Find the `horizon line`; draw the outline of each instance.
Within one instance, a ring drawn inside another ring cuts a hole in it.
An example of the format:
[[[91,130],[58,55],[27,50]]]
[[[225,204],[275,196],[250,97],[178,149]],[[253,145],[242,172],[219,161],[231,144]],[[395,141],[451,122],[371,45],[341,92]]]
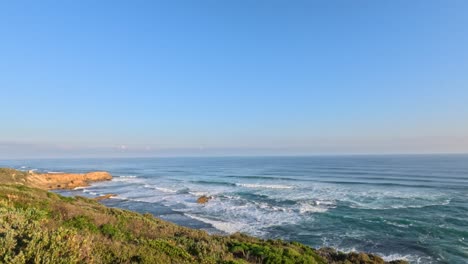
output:
[[[302,157],[353,157],[362,156],[360,157],[369,156],[459,156],[468,155],[468,152],[447,152],[419,153],[415,152],[413,153],[334,153],[326,154],[328,153],[316,154],[272,154],[252,155],[253,154],[238,155],[181,155],[141,156],[105,156],[97,157],[99,156],[89,157],[84,156],[78,157],[43,157],[45,158],[37,157],[4,158],[0,158],[0,160],[49,160],[47,159],[53,160],[58,159],[62,160],[71,159],[149,159],[164,158],[162,159],[171,158],[271,158],[278,158],[285,157],[283,158]]]

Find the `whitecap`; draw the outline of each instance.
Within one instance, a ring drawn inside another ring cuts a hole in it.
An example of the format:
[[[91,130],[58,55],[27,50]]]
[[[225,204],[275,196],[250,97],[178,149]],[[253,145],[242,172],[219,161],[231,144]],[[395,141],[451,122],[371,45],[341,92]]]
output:
[[[208,192],[194,191],[189,191],[188,193],[195,196],[200,197],[198,196],[208,195]]]
[[[120,195],[116,195],[118,196],[111,196],[109,199],[125,200],[134,201],[139,201],[135,199],[130,199],[127,197]]]
[[[118,177],[113,177],[112,180],[114,182],[128,182],[132,183],[137,182],[141,182],[142,180],[136,177],[124,177],[120,176]]]
[[[241,230],[245,227],[245,224],[239,223],[228,222],[224,222],[222,221],[209,219],[185,213],[185,215],[191,218],[211,225],[215,228],[219,230],[227,233],[230,234],[237,232]]]
[[[85,190],[82,192],[84,192],[91,195],[95,196],[99,196],[100,195],[96,192],[94,192],[89,190]]]
[[[146,188],[157,190],[165,193],[178,193],[176,192],[178,191],[174,190],[167,188],[157,186],[146,184],[143,186]]]
[[[301,214],[308,213],[323,213],[329,210],[327,209],[329,208],[322,206],[318,205],[314,205],[307,203],[301,203],[299,207],[299,211]]]
[[[385,223],[393,226],[404,228],[408,228],[413,225],[411,224],[400,224],[395,222],[384,220]]]
[[[349,248],[337,248],[332,246],[332,248],[334,248],[338,251],[343,252],[348,254],[349,253],[353,252],[357,252],[357,249],[355,247]],[[327,246],[329,246],[328,244]]]
[[[441,201],[428,200],[428,199],[420,201],[416,201],[408,200],[402,203],[396,204],[392,201],[384,200],[385,199],[390,199],[385,197],[386,198],[380,198],[384,201],[380,204],[376,203],[368,203],[360,202],[350,199],[346,199],[348,200],[343,199],[343,201],[349,202],[351,203],[350,208],[362,209],[377,210],[400,209],[415,209],[428,207],[433,206],[444,206],[450,204],[451,199],[445,199]]]
[[[411,263],[420,264],[428,264],[432,263],[432,258],[428,257],[423,257],[415,255],[407,254],[408,255],[403,255],[395,253],[389,254],[384,254],[377,252],[369,252],[369,253],[377,255],[381,257],[384,261],[388,262],[396,260],[403,260],[407,261]],[[359,251],[355,248],[340,248],[332,247],[337,250],[346,253],[357,252]],[[358,250],[361,251],[363,250]]]
[[[384,260],[388,262],[396,260],[403,260],[407,261],[411,263],[420,264],[429,264],[434,263],[434,259],[428,256],[421,256],[409,254],[405,255],[397,254],[390,254],[386,255],[378,253],[375,253],[383,258]]]
[[[393,254],[385,255],[379,254],[384,260],[389,262],[391,261],[398,260],[402,260],[409,261],[411,257],[411,255],[407,255]]]
[[[267,184],[256,184],[240,183],[236,183],[236,187],[237,186],[248,188],[259,188],[276,189],[291,189],[294,187],[289,185]]]
[[[296,206],[287,207],[275,206],[267,203],[242,199],[235,196],[230,199],[224,195],[214,198],[202,206],[193,202],[191,199],[183,199],[179,202],[186,205],[188,209],[183,209],[184,213],[188,213],[197,217],[207,217],[207,220],[220,219],[228,223],[235,223],[236,229],[231,231],[235,232],[239,231],[258,236],[265,236],[269,227],[296,223],[303,219]],[[227,228],[234,229],[234,227],[229,227],[229,224],[222,223],[213,223],[213,226],[217,229],[228,232]]]
[[[138,176],[134,175],[119,175],[114,177],[123,178],[135,178]]]

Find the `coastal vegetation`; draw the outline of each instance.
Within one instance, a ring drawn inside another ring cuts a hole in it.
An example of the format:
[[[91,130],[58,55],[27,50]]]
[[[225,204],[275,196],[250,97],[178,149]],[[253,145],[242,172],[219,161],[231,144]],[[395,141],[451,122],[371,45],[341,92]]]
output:
[[[232,263],[308,263],[312,264],[339,263],[382,264],[386,262],[378,256],[362,253],[343,253],[327,248],[317,250],[299,243],[279,240],[264,240],[238,233],[229,236],[209,235],[205,231],[186,228],[158,219],[149,214],[141,214],[125,210],[106,207],[94,200],[82,197],[65,197],[52,192],[28,186],[26,179],[29,173],[8,169],[0,169],[0,263]],[[393,264],[407,263],[403,261],[392,261]]]

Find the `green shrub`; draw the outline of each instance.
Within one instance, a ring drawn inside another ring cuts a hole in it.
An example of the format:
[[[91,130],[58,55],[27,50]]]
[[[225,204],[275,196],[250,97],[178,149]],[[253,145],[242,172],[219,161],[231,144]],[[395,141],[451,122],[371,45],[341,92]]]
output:
[[[100,229],[101,233],[111,238],[115,237],[121,232],[117,228],[110,224],[105,224],[100,227]]]
[[[67,202],[71,202],[75,200],[74,197],[59,196],[61,200]]]
[[[185,250],[184,249],[171,244],[166,241],[158,240],[152,240],[148,241],[148,243],[151,247],[165,253],[169,256],[171,257],[175,257],[177,259],[187,260],[188,261],[192,259],[191,255]]]
[[[97,232],[98,230],[97,226],[91,221],[89,217],[82,215],[81,215],[71,218],[71,219],[64,222],[64,226],[69,227],[71,227],[80,230],[88,230],[92,232]]]

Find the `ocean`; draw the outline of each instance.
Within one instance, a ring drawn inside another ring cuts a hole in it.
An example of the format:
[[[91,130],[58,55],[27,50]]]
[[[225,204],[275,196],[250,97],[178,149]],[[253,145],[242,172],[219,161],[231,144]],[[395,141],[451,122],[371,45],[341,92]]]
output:
[[[302,242],[313,247],[333,247],[343,251],[362,251],[379,254],[387,260],[404,258],[413,263],[468,263],[468,155],[398,155],[364,156],[349,156],[273,157],[153,158],[10,160],[0,160],[0,167],[11,167],[24,170],[34,169],[40,172],[85,172],[97,170],[109,171],[114,177],[112,181],[96,183],[89,187],[57,192],[66,195],[77,195],[93,197],[114,192],[118,197],[102,201],[109,206],[151,213],[160,218],[185,226],[223,234],[241,232],[264,238],[278,238]],[[197,204],[195,200],[202,195],[213,196],[207,204]]]

